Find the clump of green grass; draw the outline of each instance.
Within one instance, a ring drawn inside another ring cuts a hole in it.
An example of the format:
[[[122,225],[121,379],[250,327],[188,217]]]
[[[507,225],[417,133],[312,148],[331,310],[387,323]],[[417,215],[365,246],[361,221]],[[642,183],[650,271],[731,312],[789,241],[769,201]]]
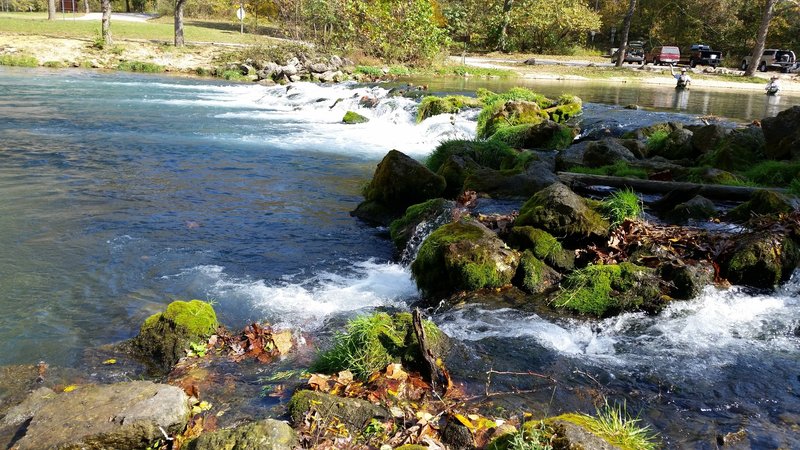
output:
[[[480,165],[498,170],[503,169],[512,169],[516,164],[520,154],[504,143],[498,141],[468,140],[452,140],[443,142],[437,146],[424,163],[432,172],[438,172],[441,167],[451,155],[458,155],[464,157],[468,157]]]
[[[412,71],[408,67],[395,65],[395,66],[390,66],[388,74],[394,76],[406,76],[411,75]]]
[[[800,175],[800,162],[792,161],[776,161],[768,160],[759,163],[747,170],[744,174],[747,178],[758,185],[767,186],[786,187]]]
[[[29,67],[39,67],[39,61],[35,57],[27,55],[17,55],[7,54],[5,55],[0,55],[0,65],[10,66]]]
[[[67,66],[67,64],[61,61],[57,61],[53,60],[54,61],[47,61],[43,63],[43,66],[49,68],[63,68]]]
[[[362,74],[374,77],[379,77],[384,75],[382,68],[374,66],[366,66],[360,65],[355,67],[354,73],[358,74]]]
[[[593,433],[603,438],[607,441],[623,449],[652,450],[659,448],[656,440],[656,436],[647,425],[642,426],[640,418],[630,416],[625,403],[610,405],[606,399],[603,406],[597,409],[595,416],[583,414],[577,415],[578,421]]]
[[[791,182],[788,187],[788,192],[792,195],[796,197],[800,198],[800,178],[796,178],[791,181]]]
[[[164,72],[164,68],[160,65],[148,62],[136,61],[123,61],[118,65],[118,69],[124,71],[136,72],[153,73],[157,73]]]
[[[476,67],[464,65],[447,65],[434,69],[434,72],[438,75],[465,76],[491,77],[496,78],[510,78],[517,75],[514,71],[506,69],[486,68]]]
[[[647,171],[641,168],[631,167],[626,161],[619,161],[614,164],[593,168],[582,166],[574,166],[568,169],[569,172],[597,175],[603,175],[630,178],[647,179],[648,177]]]
[[[641,217],[643,211],[641,201],[633,190],[629,189],[623,189],[615,192],[601,202],[600,208],[604,217],[612,223],[612,227],[618,225],[627,219],[635,219]]]
[[[229,81],[243,81],[248,79],[247,76],[243,75],[240,70],[234,69],[222,70],[224,71],[219,72],[219,77]]]
[[[669,133],[664,130],[659,130],[652,133],[648,138],[646,143],[649,153],[653,153],[658,152],[664,149]]]
[[[553,448],[549,441],[547,434],[544,430],[545,426],[540,422],[535,426],[523,426],[522,430],[514,434],[508,441],[507,450],[552,450]]]

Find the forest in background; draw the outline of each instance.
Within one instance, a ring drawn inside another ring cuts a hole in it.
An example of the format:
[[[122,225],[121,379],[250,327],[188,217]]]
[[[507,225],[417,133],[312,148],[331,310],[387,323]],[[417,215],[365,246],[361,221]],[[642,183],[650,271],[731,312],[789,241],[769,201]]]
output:
[[[629,0],[243,0],[242,4],[247,12],[246,28],[252,31],[265,29],[287,37],[311,41],[325,48],[341,52],[356,53],[390,62],[425,63],[447,53],[499,51],[571,55],[607,53],[610,48],[618,46]],[[722,51],[727,61],[734,63],[752,50],[767,0],[693,0],[686,2],[671,0],[638,0],[632,19],[629,40],[644,40],[646,48],[661,45],[677,45],[682,48],[694,43],[704,43]],[[800,50],[800,3],[796,0],[777,0],[765,46]],[[187,0],[185,10],[186,18],[211,18],[235,21],[235,12],[241,2],[233,0]],[[174,0],[112,0],[114,11],[144,12],[172,15],[175,7]],[[0,9],[47,11],[47,0],[0,0]],[[100,0],[89,0],[88,5],[92,11],[100,11]],[[82,10],[86,0],[78,0]]]

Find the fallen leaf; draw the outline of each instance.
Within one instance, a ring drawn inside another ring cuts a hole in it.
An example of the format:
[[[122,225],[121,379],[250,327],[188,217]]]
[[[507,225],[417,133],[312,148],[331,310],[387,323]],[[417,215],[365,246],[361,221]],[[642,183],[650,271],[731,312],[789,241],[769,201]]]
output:
[[[272,341],[279,354],[284,355],[290,351],[293,346],[292,339],[292,334],[290,330],[286,330],[279,333],[272,333]]]
[[[108,359],[102,362],[102,364],[107,365],[112,365],[117,363],[117,360],[112,358],[110,359]]]
[[[63,390],[63,392],[68,393],[66,392],[71,392],[77,389],[79,387],[76,385],[67,385]]]

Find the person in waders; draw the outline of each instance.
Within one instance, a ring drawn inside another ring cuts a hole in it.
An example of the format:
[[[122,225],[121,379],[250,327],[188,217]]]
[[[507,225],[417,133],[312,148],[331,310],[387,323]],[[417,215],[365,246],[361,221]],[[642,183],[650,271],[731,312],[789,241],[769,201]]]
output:
[[[778,81],[778,76],[772,76],[769,83],[765,86],[766,94],[769,95],[776,95],[780,92],[780,87]]]
[[[687,72],[687,68],[682,68],[679,74],[675,73],[673,65],[670,65],[671,74],[677,81],[676,85],[676,89],[688,89],[691,83],[691,79]]]

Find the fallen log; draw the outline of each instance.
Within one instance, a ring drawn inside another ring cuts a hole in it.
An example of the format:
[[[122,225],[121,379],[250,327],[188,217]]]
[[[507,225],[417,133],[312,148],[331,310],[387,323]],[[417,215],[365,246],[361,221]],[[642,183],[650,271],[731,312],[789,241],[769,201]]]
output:
[[[626,187],[638,192],[652,194],[666,194],[672,191],[696,191],[698,195],[711,199],[745,201],[750,199],[754,192],[761,190],[768,190],[784,194],[786,193],[786,189],[777,188],[759,187],[735,186],[666,181],[646,180],[600,175],[585,174],[568,172],[556,172],[560,181],[574,190],[589,186],[607,186],[619,188]]]

